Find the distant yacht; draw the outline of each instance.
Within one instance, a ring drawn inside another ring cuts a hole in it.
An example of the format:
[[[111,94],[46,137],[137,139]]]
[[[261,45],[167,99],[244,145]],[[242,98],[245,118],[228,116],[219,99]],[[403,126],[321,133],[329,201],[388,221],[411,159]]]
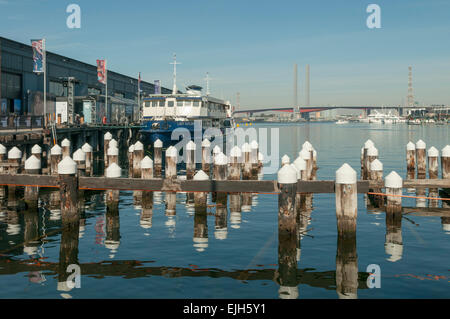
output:
[[[347,120],[341,119],[337,121],[336,124],[347,124],[350,122]]]

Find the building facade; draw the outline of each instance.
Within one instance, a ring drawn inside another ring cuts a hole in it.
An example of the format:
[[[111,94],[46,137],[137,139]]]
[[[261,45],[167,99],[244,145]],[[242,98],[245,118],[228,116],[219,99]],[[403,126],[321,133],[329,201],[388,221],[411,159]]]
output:
[[[138,79],[108,70],[108,108],[105,107],[105,85],[98,82],[96,66],[46,51],[47,69],[47,103],[46,112],[49,117],[54,118],[62,117],[62,122],[70,116],[77,118],[82,118],[86,121],[92,123],[105,121],[109,123],[132,122],[139,120],[138,91]],[[33,73],[33,55],[31,45],[21,43],[0,37],[1,77],[0,106],[0,115],[44,115],[43,93],[44,89],[44,75]],[[143,96],[154,93],[154,84],[141,81],[141,95]],[[169,89],[161,88],[162,93],[172,93]]]

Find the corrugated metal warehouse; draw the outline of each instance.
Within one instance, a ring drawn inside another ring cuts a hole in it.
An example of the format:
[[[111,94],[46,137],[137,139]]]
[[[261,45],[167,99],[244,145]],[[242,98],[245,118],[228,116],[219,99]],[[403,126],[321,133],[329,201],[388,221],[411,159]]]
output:
[[[129,122],[136,121],[139,117],[139,108],[137,104],[137,92],[138,80],[134,78],[108,70],[108,110],[105,110],[105,86],[97,81],[97,66],[89,64],[46,51],[47,63],[47,113],[54,117],[57,112],[57,103],[62,104],[70,102],[70,88],[73,88],[73,102],[74,116],[80,117],[89,122],[100,122],[105,117],[109,123]],[[43,104],[44,78],[42,74],[33,73],[33,55],[31,46],[8,39],[0,37],[1,72],[0,115],[43,115],[44,109]],[[141,85],[142,95],[154,94],[154,84],[142,81]],[[161,93],[171,93],[171,89],[161,88]]]

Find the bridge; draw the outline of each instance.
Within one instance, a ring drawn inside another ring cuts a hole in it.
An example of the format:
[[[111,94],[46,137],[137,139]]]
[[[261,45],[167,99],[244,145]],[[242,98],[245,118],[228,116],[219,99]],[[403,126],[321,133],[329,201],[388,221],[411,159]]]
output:
[[[412,107],[398,106],[342,106],[331,105],[327,106],[318,106],[298,107],[298,113],[307,113],[324,111],[332,109],[356,109],[363,110],[369,114],[370,114],[370,110],[375,109],[396,109],[399,111],[402,109],[409,109]],[[241,109],[237,111],[234,111],[234,114],[245,114],[252,115],[253,113],[272,112],[287,112],[294,113],[294,107],[282,107],[280,108],[272,108],[250,109]]]

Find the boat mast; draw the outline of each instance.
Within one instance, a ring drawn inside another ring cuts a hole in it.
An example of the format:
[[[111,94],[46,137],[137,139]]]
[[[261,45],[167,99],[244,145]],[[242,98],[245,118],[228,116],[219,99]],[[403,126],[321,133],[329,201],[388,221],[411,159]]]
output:
[[[209,72],[207,72],[206,75],[206,95],[208,96],[210,95],[209,86],[209,79],[210,81],[209,76]]]
[[[177,64],[181,64],[182,63],[177,63],[176,60],[176,55],[174,52],[173,58],[173,62],[169,64],[173,64],[174,65],[173,80],[173,87],[172,94],[176,94],[177,93],[176,78],[176,66]]]

